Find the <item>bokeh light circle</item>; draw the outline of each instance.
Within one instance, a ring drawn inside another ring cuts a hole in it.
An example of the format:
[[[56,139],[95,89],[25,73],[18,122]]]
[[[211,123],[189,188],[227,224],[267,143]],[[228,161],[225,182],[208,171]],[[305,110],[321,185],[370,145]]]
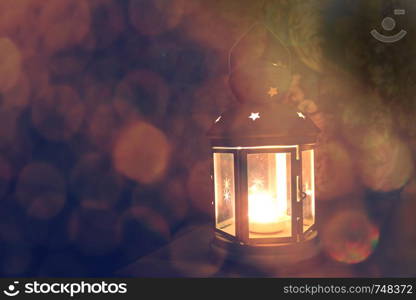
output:
[[[90,11],[88,1],[84,0],[79,0],[75,1],[65,0],[56,1],[52,0],[44,0],[45,4],[40,7],[39,24],[38,23],[39,29],[42,34],[44,49],[51,53],[79,44],[83,40],[90,30]]]
[[[414,172],[414,165],[411,151],[406,144],[397,137],[394,137],[378,146],[367,149],[361,152],[358,161],[359,172],[363,183],[368,187],[374,190],[386,192],[399,189],[405,185]]]
[[[131,179],[146,184],[153,183],[161,179],[165,176],[169,161],[170,151],[170,145],[164,133],[160,130],[146,122],[138,121],[122,130],[115,145],[113,153],[113,160],[115,168],[122,174]]]
[[[22,59],[21,54],[19,50],[15,44],[8,38],[0,38],[0,92],[2,93],[7,91],[14,87],[18,82],[21,71]]]
[[[321,233],[323,246],[326,253],[333,259],[339,262],[350,264],[355,264],[365,261],[373,252],[377,246],[379,241],[379,230],[368,218],[365,214],[359,211],[354,211],[350,210],[337,213],[328,220]]]
[[[7,109],[22,110],[27,107],[30,101],[31,92],[31,88],[30,83],[26,75],[22,72],[15,86],[4,93],[2,98],[3,100],[1,106]]]

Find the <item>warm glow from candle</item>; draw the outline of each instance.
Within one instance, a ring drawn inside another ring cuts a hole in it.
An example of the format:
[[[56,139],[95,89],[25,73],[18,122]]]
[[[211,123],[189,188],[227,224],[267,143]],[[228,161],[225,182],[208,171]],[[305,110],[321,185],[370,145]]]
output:
[[[256,223],[269,223],[278,222],[280,218],[284,215],[286,210],[283,204],[282,206],[283,201],[278,201],[278,199],[273,197],[268,193],[263,191],[258,191],[260,192],[250,193],[249,198],[249,217],[251,222]]]
[[[273,196],[263,185],[262,180],[254,180],[252,184],[249,188],[249,194],[248,198],[249,204],[249,218],[251,225],[250,224],[251,231],[262,233],[272,232],[282,230],[281,226],[283,221],[284,222],[288,220],[287,211],[287,190],[286,157],[285,155],[276,155],[276,181],[272,184],[276,184],[275,193]]]

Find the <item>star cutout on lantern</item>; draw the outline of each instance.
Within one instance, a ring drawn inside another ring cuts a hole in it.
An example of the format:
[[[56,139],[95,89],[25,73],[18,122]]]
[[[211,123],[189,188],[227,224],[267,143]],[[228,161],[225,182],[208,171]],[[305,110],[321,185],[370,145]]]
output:
[[[225,201],[229,201],[231,197],[230,192],[224,192],[224,199]]]
[[[272,97],[276,95],[278,95],[278,89],[273,87],[270,87],[269,92],[268,90],[268,94],[271,98]]]
[[[252,119],[254,122],[255,120],[260,118],[260,113],[258,112],[256,113],[252,112],[250,116],[248,118]]]
[[[306,119],[305,115],[301,112],[297,112],[297,115],[301,118]]]
[[[231,183],[230,180],[231,179],[226,178],[224,181],[224,187],[226,188],[230,188]]]
[[[228,178],[227,177],[224,181],[224,199],[225,201],[229,201],[231,198],[231,193],[230,189],[231,185],[231,180]]]

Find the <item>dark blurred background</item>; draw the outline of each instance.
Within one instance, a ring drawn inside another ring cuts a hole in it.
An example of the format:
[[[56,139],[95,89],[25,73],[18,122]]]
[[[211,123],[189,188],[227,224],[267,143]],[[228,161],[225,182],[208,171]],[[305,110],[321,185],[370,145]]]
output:
[[[212,216],[211,153],[205,133],[221,112],[237,102],[228,85],[228,54],[234,43],[255,21],[262,20],[274,31],[292,54],[293,66],[290,90],[285,95],[286,101],[309,115],[322,131],[317,148],[316,175],[318,220],[323,252],[340,267],[328,274],[324,265],[307,276],[416,276],[416,181],[414,173],[416,144],[416,64],[414,57],[416,46],[415,1],[281,0],[254,1],[250,0],[0,0],[0,275],[5,276],[111,276],[119,268],[169,243],[191,224],[208,222]],[[382,44],[368,34],[373,27],[381,31],[380,21],[386,16],[396,17],[397,29],[405,28],[408,35],[397,44]],[[262,37],[253,36],[246,49],[254,57],[264,47]],[[406,16],[393,16],[393,8],[406,8]],[[211,276],[218,270],[214,268],[204,275]],[[181,274],[181,265],[173,267]]]

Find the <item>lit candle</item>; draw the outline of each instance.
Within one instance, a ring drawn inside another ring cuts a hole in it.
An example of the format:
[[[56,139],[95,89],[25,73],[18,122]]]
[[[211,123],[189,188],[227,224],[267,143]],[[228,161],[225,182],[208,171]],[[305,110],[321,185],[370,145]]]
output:
[[[250,188],[248,197],[249,205],[249,214],[250,232],[257,233],[263,234],[280,232],[285,230],[288,225],[290,225],[290,216],[287,215],[287,200],[286,157],[282,155],[276,155],[276,173],[275,186],[270,189],[264,189],[264,184],[262,180],[254,179]],[[275,191],[273,195],[269,191]]]
[[[249,209],[250,231],[256,233],[270,233],[279,232],[285,229],[285,224],[290,218],[286,213],[286,209],[284,203],[287,201],[279,201],[276,197],[272,197],[269,193],[262,191],[254,192],[249,194]]]

